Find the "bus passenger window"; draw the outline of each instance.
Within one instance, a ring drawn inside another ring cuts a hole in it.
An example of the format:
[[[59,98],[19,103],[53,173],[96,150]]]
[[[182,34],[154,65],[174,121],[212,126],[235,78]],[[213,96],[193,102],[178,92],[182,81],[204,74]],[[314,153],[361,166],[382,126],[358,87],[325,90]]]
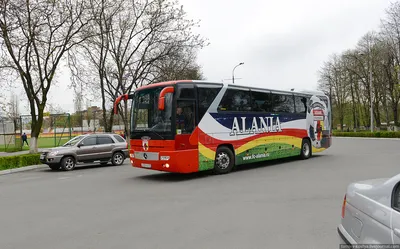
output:
[[[250,95],[250,91],[241,90],[233,89],[227,89],[227,90],[224,95],[218,108],[218,110],[225,111],[252,111]]]
[[[198,106],[199,114],[199,122],[205,114],[212,103],[218,94],[221,89],[221,87],[213,88],[210,87],[208,88],[199,87],[198,90],[198,102],[199,108]]]
[[[178,100],[177,104],[176,117],[176,128],[179,132],[177,134],[181,133],[182,134],[191,134],[193,131],[195,126],[195,122],[194,101],[182,100]]]
[[[272,110],[273,112],[288,113],[293,113],[295,112],[294,107],[294,102],[293,95],[285,94],[281,94],[273,93],[271,94],[272,100]]]
[[[270,94],[267,92],[260,92],[252,91],[251,94],[252,95],[253,111],[258,112],[268,112],[270,109]]]
[[[295,96],[295,103],[296,113],[306,113],[307,111],[307,107],[308,101],[306,97],[302,96]]]

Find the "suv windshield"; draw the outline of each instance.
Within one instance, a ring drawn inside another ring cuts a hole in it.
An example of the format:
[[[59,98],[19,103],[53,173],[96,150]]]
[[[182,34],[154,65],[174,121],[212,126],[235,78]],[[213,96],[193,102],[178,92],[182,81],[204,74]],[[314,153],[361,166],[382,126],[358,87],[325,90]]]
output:
[[[172,104],[173,94],[168,92],[165,96],[165,109],[162,111],[158,109],[158,105],[159,95],[161,91],[165,86],[159,87],[145,89],[135,92],[132,105],[131,127],[131,131],[140,131],[167,132],[172,132],[171,120],[172,110]]]
[[[75,137],[70,140],[63,145],[63,147],[72,146],[76,145],[84,136],[80,135],[80,136]]]

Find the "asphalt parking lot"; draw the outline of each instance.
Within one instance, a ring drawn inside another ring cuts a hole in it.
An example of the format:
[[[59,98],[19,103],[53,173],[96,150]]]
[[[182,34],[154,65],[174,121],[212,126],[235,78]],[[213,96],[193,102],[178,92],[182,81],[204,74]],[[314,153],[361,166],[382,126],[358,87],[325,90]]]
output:
[[[352,181],[392,176],[400,173],[399,160],[400,140],[380,140],[335,138],[332,148],[306,161],[288,160],[242,167],[229,175],[214,176],[208,174],[178,175],[131,168],[127,160],[123,166],[93,167],[82,167],[70,172],[53,172],[47,169],[42,169],[0,176],[0,248],[56,249],[157,248],[163,249],[212,248],[335,248],[339,248],[336,227],[340,220],[341,206],[345,188]]]

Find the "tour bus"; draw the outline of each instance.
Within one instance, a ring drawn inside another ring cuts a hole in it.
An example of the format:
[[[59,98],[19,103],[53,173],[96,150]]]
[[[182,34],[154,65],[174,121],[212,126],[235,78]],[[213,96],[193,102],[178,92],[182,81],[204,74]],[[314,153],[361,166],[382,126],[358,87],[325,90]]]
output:
[[[132,100],[130,127],[130,160],[133,167],[161,171],[181,173],[187,173],[210,170],[217,174],[229,173],[235,166],[245,164],[289,157],[299,157],[299,159],[308,159],[314,154],[331,147],[332,123],[331,105],[328,97],[323,92],[291,91],[283,91],[232,84],[185,80],[157,83],[138,88],[133,93],[119,96],[114,104],[115,113],[121,100]]]

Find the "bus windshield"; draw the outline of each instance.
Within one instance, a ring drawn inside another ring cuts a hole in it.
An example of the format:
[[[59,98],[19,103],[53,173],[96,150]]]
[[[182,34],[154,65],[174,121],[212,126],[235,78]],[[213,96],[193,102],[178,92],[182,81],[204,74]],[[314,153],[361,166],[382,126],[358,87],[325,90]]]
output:
[[[135,92],[133,99],[132,107],[131,124],[131,132],[142,132],[140,131],[160,132],[164,133],[166,132],[171,133],[172,131],[171,120],[172,112],[173,94],[168,92],[165,96],[165,106],[164,110],[159,110],[158,107],[159,94],[164,87],[155,87],[153,88],[149,88],[138,91]]]

